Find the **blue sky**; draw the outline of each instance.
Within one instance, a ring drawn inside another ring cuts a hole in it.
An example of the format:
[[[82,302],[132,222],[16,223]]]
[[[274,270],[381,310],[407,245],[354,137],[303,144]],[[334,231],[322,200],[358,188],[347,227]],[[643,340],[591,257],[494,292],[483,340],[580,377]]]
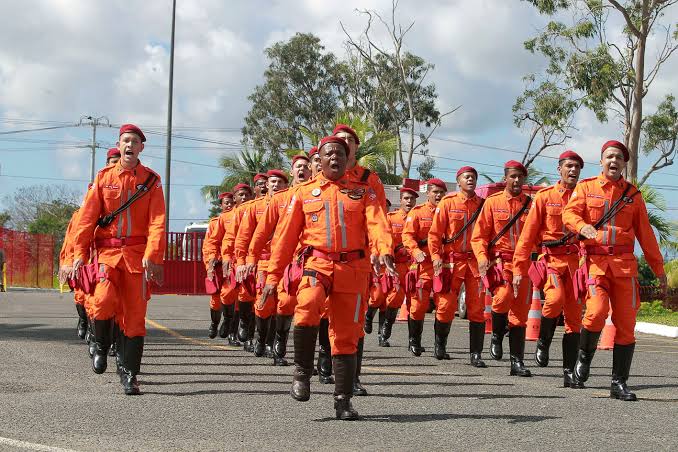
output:
[[[82,115],[107,116],[114,125],[132,121],[151,133],[141,160],[164,176],[165,125],[171,0],[96,2],[84,0],[41,1],[28,0],[5,5],[0,20],[0,37],[5,44],[0,49],[0,132],[77,123]],[[176,33],[174,125],[176,134],[227,144],[221,144],[174,138],[173,142],[171,230],[182,230],[188,221],[206,218],[208,206],[198,192],[201,185],[218,183],[224,174],[216,167],[220,154],[237,152],[243,118],[249,107],[247,96],[260,81],[266,64],[263,49],[298,32],[314,32],[328,49],[342,57],[344,37],[338,20],[357,35],[364,20],[354,9],[358,7],[389,11],[389,0],[330,2],[308,1],[260,1],[178,0]],[[447,119],[431,141],[430,154],[441,157],[434,173],[449,181],[462,161],[474,161],[481,171],[496,174],[504,161],[516,157],[525,146],[528,136],[513,125],[511,107],[523,88],[521,76],[541,69],[545,61],[524,51],[522,43],[546,23],[526,2],[498,0],[430,1],[422,9],[420,1],[401,0],[400,21],[416,21],[407,42],[408,49],[436,65],[430,79],[438,86],[440,110],[463,107]],[[0,196],[25,185],[62,183],[84,188],[89,178],[91,127],[72,127],[48,131],[0,135]],[[581,111],[574,122],[577,130],[566,145],[586,156],[585,176],[596,175],[598,150],[604,141],[621,136],[620,126],[614,121],[600,125],[589,112]],[[673,56],[647,96],[645,111],[651,113],[663,96],[675,88],[678,56]],[[665,193],[672,218],[678,218],[678,202],[674,198],[678,168],[671,167],[649,179]],[[97,168],[103,166],[105,149],[116,142],[117,128],[99,128]],[[555,159],[539,158],[535,166],[546,173],[555,173]],[[678,22],[678,5],[670,10],[665,23]],[[489,149],[478,145],[508,149],[512,152]],[[548,154],[557,155],[563,149],[553,149]]]

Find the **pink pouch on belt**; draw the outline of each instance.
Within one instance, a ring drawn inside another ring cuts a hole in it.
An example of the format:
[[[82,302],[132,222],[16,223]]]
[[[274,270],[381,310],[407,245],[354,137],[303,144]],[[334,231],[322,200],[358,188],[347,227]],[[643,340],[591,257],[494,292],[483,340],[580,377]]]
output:
[[[532,281],[533,287],[542,290],[546,282],[547,276],[547,267],[546,263],[543,258],[533,262],[532,262],[530,266],[528,271],[528,275],[531,281]]]

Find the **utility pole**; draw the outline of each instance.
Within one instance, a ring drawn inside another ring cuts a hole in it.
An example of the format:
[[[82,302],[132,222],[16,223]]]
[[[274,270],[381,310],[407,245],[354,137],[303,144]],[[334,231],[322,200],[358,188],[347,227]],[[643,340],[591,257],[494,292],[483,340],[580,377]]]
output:
[[[165,195],[166,221],[165,223],[166,231],[169,231],[170,213],[170,190],[171,168],[171,151],[172,129],[173,92],[173,79],[174,57],[175,26],[176,8],[176,0],[173,0],[172,11],[171,31],[170,54],[169,77],[168,109],[167,116],[167,131],[166,154],[165,181]]]
[[[98,146],[96,142],[96,130],[98,125],[104,125],[110,128],[110,121],[106,116],[102,116],[95,118],[91,115],[87,116],[82,115],[78,124],[79,126],[88,125],[92,126],[93,131],[91,147],[91,167],[90,182],[94,182],[95,172],[95,160],[96,150]]]

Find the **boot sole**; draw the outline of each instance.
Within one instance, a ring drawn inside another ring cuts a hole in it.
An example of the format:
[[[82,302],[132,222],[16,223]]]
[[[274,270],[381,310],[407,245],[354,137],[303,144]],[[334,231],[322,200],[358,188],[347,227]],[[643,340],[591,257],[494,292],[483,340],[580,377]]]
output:
[[[291,397],[295,400],[301,402],[305,402],[310,400],[310,395],[307,397],[299,397],[295,395],[295,394],[291,389],[290,393]]]
[[[633,395],[635,396],[629,398],[625,398],[622,396],[618,394],[610,394],[610,398],[622,401],[628,401],[626,402],[633,401],[638,401],[637,396]]]

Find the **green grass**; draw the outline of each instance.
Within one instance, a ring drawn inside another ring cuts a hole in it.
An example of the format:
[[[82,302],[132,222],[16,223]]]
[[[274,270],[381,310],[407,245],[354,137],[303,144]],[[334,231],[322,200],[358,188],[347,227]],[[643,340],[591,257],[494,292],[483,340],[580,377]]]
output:
[[[642,303],[637,316],[637,321],[642,322],[646,322],[678,327],[678,312],[674,312],[664,308],[659,300]]]

